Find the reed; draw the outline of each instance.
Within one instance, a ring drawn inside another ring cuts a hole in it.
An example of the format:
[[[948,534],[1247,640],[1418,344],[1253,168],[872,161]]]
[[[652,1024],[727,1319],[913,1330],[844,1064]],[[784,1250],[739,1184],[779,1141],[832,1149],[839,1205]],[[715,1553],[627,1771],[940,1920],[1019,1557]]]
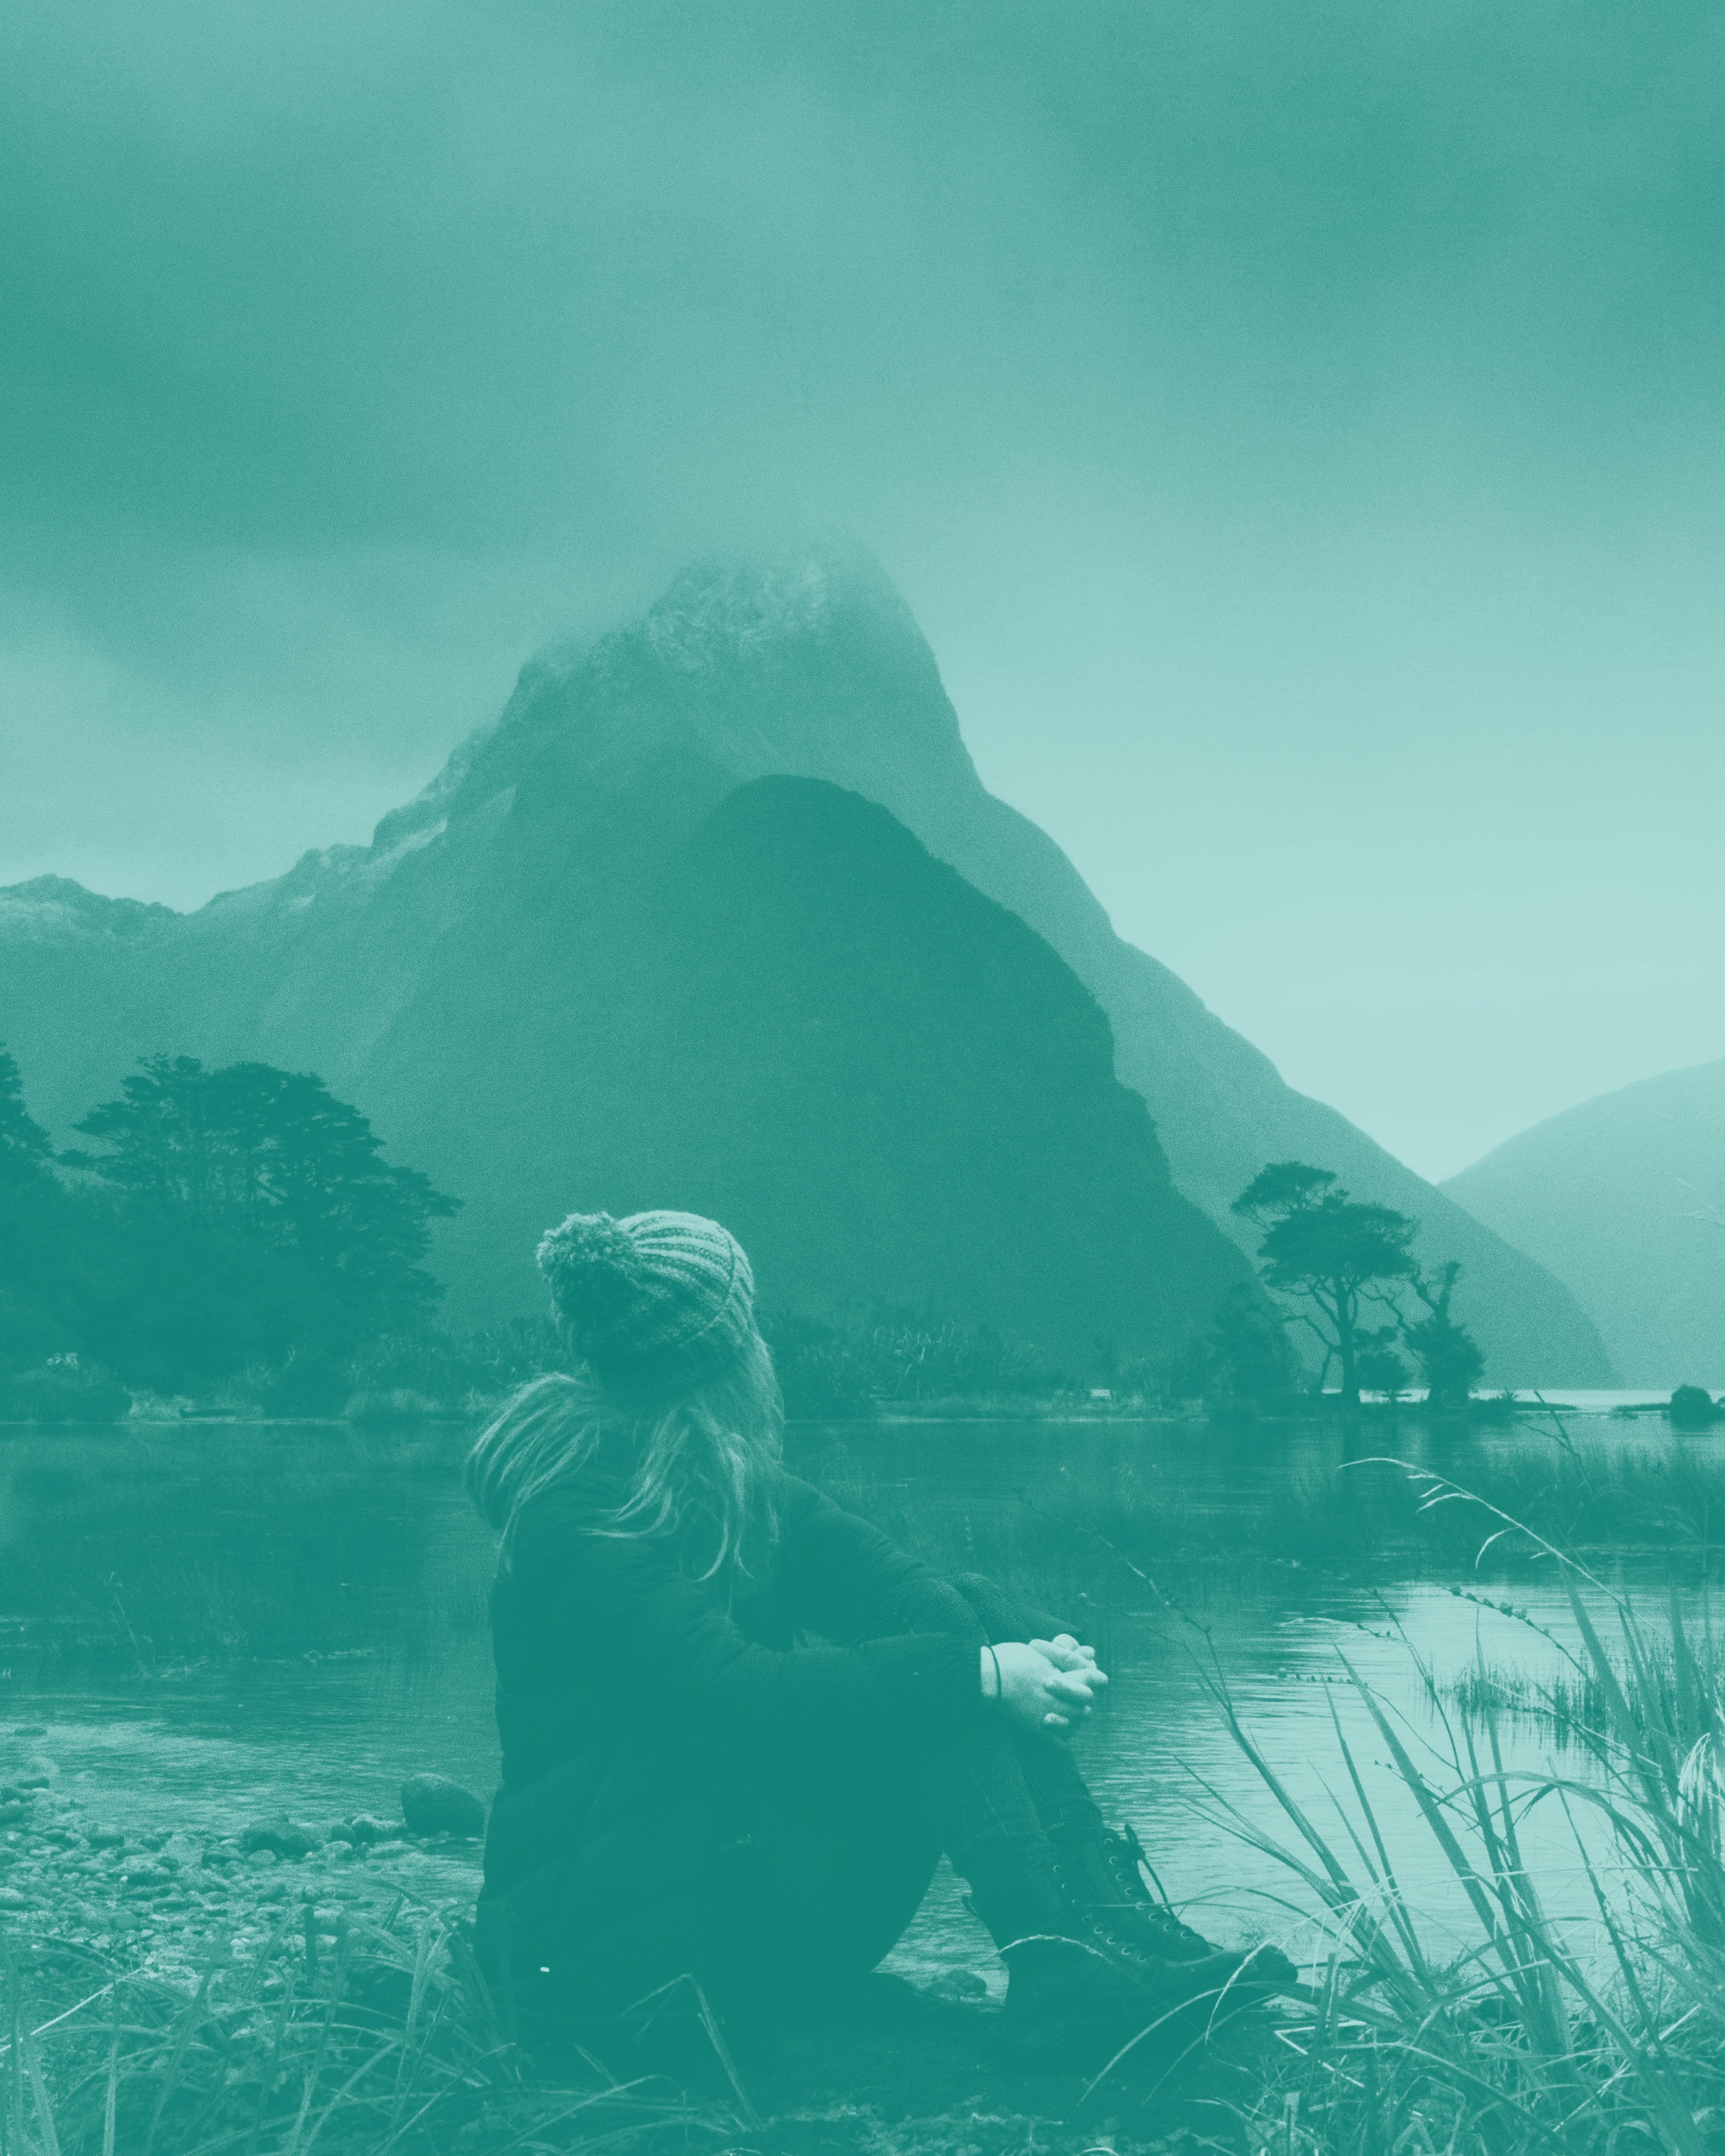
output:
[[[1276,2058],[1218,2144],[1300,2156],[1422,2151],[1507,2156],[1542,2149],[1589,2156],[1645,2148],[1703,2156],[1725,2147],[1725,1766],[1717,1679],[1673,1605],[1653,1617],[1553,1544],[1498,1516],[1563,1570],[1576,1630],[1569,1675],[1586,1711],[1573,1722],[1576,1772],[1508,1770],[1499,1707],[1482,1701],[1456,1714],[1409,1642],[1437,1733],[1418,1737],[1338,1654],[1338,1681],[1351,1688],[1457,1887],[1468,1930],[1439,1956],[1431,1923],[1409,1902],[1361,1761],[1332,1704],[1338,1784],[1334,1827],[1296,1799],[1240,1719],[1219,1668],[1209,1673],[1219,1709],[1281,1818],[1273,1833],[1209,1790],[1218,1821],[1286,1868],[1289,1911],[1316,1923],[1322,1943],[1305,2013],[1276,2030]],[[1523,1856],[1529,1815],[1548,1806],[1563,1819],[1594,1908],[1587,1924],[1554,1920]],[[1429,1507],[1483,1502],[1434,1475],[1414,1476]]]

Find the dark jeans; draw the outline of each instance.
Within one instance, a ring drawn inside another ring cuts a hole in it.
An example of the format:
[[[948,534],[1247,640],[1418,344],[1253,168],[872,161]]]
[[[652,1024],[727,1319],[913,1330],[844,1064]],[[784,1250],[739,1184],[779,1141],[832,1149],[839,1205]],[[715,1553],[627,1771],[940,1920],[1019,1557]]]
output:
[[[798,1999],[867,1973],[895,1944],[917,1911],[942,1852],[978,1892],[1000,1894],[1050,1865],[1049,1835],[1096,1821],[1096,1807],[1063,1743],[980,1714],[932,1743],[926,1738],[864,1755],[788,1745],[765,1759],[688,1760],[686,1784],[500,1904],[481,1903],[481,1927],[493,1965],[510,1962],[540,2010],[578,2018],[618,2011],[688,1972],[721,2000]],[[1038,1629],[1025,1609],[980,1574],[926,1584],[906,1629],[957,1632],[976,1645],[1029,1638]]]

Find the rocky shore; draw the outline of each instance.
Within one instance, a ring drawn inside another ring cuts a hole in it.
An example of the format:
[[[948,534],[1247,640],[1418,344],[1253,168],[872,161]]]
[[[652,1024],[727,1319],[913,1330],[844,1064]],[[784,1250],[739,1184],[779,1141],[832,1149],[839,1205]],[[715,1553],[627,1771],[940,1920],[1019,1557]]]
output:
[[[141,1828],[94,1812],[80,1796],[58,1788],[50,1760],[12,1768],[0,1784],[0,1925],[52,1934],[167,1977],[190,1974],[220,1950],[243,1962],[257,1955],[284,1926],[335,1938],[357,1922],[384,1923],[405,1905],[456,1922],[470,1915],[480,1886],[483,1808],[477,1796],[436,1774],[415,1775],[404,1785],[402,1817],[391,1820],[362,1812],[345,1819],[309,1823],[277,1813],[235,1819],[226,1833]]]

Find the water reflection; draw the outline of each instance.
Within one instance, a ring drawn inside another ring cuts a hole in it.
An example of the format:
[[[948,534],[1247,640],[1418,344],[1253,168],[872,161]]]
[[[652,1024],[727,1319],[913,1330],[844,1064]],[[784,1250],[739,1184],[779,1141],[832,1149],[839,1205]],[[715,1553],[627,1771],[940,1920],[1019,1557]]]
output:
[[[1081,1753],[1111,1810],[1137,1821],[1173,1893],[1216,1901],[1219,1932],[1267,1921],[1253,1898],[1286,1889],[1271,1859],[1218,1835],[1219,1808],[1265,1830],[1286,1830],[1216,1707],[1219,1683],[1297,1799],[1330,1820],[1344,1779],[1337,1723],[1394,1835],[1409,1892],[1441,1924],[1454,1892],[1344,1667],[1383,1691],[1418,1747],[1442,1736],[1416,1654],[1440,1692],[1479,1656],[1538,1676],[1556,1670],[1572,1620],[1549,1559],[1513,1535],[1474,1556],[1497,1522],[1461,1503],[1421,1511],[1422,1491],[1384,1453],[1474,1490],[1587,1550],[1608,1587],[1672,1589],[1698,1610],[1717,1563],[1710,1523],[1725,1515],[1725,1442],[1582,1417],[1555,1430],[1477,1430],[1404,1417],[1391,1423],[1220,1431],[1189,1424],[858,1424],[793,1433],[793,1463],[937,1565],[995,1572],[1092,1637],[1117,1679]],[[495,1777],[484,1600],[494,1553],[459,1484],[466,1431],[448,1425],[358,1433],[336,1425],[239,1425],[0,1432],[0,1714],[48,1732],[23,1742],[104,1810],[165,1824],[280,1804],[311,1816],[388,1806],[403,1774],[429,1764],[487,1789]],[[1532,1828],[1535,1860],[1560,1906],[1579,1871],[1556,1814]],[[948,1892],[931,1910],[915,1951],[974,1953]],[[1549,1757],[1551,1738],[1532,1723],[1517,1731],[1521,1764]],[[1531,1624],[1484,1605],[1510,1601]]]

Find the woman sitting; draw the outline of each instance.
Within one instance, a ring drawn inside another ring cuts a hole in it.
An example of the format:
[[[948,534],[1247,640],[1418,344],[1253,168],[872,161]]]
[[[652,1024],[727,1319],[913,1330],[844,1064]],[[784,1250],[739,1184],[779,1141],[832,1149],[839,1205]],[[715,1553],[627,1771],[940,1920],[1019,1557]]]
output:
[[[1260,1996],[1294,1974],[1280,1955],[1220,1953],[1149,1895],[1128,1842],[1106,1830],[1063,1741],[1106,1681],[1091,1651],[978,1577],[945,1582],[780,1465],[781,1404],[770,1356],[756,1326],[749,1261],[724,1228],[693,1214],[572,1215],[539,1247],[557,1320],[581,1366],[526,1387],[476,1443],[469,1486],[502,1542],[492,1608],[504,1776],[487,1835],[481,1934],[536,2023],[579,2027],[622,2011],[687,1973],[721,2009],[772,2013],[865,1976],[901,1938],[945,1852],[1009,1970],[1007,2011],[1030,2033],[1081,2022],[1098,2032],[1146,2025],[1197,1998]]]

